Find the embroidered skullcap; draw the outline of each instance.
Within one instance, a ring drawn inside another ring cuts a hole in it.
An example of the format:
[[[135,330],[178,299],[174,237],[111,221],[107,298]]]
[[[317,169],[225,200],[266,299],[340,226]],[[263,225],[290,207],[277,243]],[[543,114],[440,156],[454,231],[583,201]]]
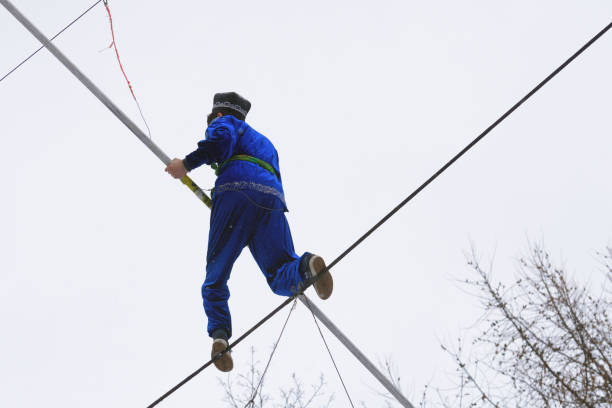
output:
[[[249,111],[251,107],[251,103],[246,99],[241,96],[235,92],[226,92],[224,93],[218,93],[214,95],[213,104],[213,113],[221,109],[227,109],[235,112],[239,114],[239,119],[244,119]]]

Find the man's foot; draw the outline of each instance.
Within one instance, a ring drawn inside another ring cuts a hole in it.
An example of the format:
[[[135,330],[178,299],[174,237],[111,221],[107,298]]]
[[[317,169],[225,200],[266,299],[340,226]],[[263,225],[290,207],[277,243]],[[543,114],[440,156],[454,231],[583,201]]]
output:
[[[332,293],[333,289],[333,280],[330,272],[326,271],[320,278],[315,281],[314,286],[315,290],[317,294],[321,299],[325,299],[329,298]],[[308,271],[311,279],[318,275],[325,270],[326,266],[325,262],[320,256],[316,255],[310,255],[308,262]]]
[[[214,364],[220,371],[225,372],[230,372],[233,368],[233,361],[229,350],[221,356],[218,359],[214,360]],[[211,359],[213,359],[220,353],[224,351],[228,346],[228,341],[222,338],[218,338],[213,341],[211,355]]]

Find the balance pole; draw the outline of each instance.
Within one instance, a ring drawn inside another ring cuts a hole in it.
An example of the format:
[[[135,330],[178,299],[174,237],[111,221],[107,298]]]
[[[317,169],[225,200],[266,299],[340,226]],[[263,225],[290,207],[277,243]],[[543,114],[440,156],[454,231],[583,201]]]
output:
[[[131,130],[133,134],[151,150],[164,164],[168,165],[171,161],[169,157],[130,119],[88,78],[51,42],[8,0],[0,0],[0,3],[35,37],[87,88],[123,123]],[[210,208],[212,204],[211,200],[188,176],[184,176],[181,180],[202,202]]]
[[[139,139],[166,165],[170,163],[170,158],[141,130],[90,80],[52,43],[22,14],[14,6],[9,0],[0,0],[1,4],[35,37],[86,87],[123,123],[130,129],[135,136]],[[298,297],[358,360],[398,401],[401,405],[407,408],[415,408],[410,403],[401,393],[330,320],[318,307],[308,300],[304,294]],[[212,204],[211,199],[186,175],[181,180],[200,200],[210,208]]]

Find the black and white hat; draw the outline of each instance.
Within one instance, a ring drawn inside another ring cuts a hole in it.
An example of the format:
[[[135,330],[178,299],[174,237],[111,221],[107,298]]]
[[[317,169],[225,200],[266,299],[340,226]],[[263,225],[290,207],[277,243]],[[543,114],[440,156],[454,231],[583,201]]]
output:
[[[226,92],[224,93],[218,93],[214,95],[212,112],[215,113],[221,109],[227,109],[235,112],[239,114],[239,120],[240,118],[244,119],[249,111],[251,107],[251,103],[247,100],[235,92]]]

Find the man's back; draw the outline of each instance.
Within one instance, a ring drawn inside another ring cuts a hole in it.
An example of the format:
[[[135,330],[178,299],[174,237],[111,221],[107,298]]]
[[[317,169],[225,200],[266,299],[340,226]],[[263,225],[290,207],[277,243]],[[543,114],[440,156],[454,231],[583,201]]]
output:
[[[284,196],[279,165],[279,156],[271,141],[246,123],[230,115],[216,118],[208,127],[206,137],[208,141],[220,141],[224,147],[218,156],[218,177],[214,187],[219,191],[223,189],[246,189],[269,193],[276,196],[284,202]]]

